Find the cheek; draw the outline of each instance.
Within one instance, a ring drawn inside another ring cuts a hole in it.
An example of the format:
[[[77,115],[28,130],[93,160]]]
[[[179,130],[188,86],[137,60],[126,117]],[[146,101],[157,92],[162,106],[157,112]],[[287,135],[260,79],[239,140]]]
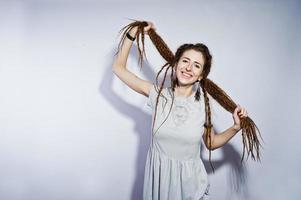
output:
[[[181,72],[177,71],[175,75],[176,77],[180,77],[181,76]]]
[[[196,68],[195,70],[194,68],[194,75],[196,76],[200,76],[202,73],[202,69],[200,69]]]

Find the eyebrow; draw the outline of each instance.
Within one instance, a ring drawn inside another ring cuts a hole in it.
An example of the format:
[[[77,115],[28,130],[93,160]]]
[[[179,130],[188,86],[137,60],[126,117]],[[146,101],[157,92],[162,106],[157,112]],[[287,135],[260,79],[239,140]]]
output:
[[[202,66],[203,66],[203,65],[196,61],[195,62],[197,63]],[[187,57],[182,57],[188,59],[189,60],[191,59]]]

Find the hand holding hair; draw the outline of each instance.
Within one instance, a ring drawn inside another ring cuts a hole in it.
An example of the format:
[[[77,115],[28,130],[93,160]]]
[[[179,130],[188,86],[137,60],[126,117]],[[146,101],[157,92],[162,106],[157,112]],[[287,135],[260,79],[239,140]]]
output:
[[[241,119],[239,118],[244,118],[248,116],[247,111],[246,109],[238,104],[234,111],[232,115],[233,117],[234,123],[234,127],[238,130],[242,129],[241,128]]]

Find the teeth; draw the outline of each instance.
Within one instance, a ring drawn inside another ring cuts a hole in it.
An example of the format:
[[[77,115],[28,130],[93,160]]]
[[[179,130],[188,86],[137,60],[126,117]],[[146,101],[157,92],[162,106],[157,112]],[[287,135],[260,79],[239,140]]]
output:
[[[191,75],[184,72],[181,73],[186,77],[190,78],[191,76]]]

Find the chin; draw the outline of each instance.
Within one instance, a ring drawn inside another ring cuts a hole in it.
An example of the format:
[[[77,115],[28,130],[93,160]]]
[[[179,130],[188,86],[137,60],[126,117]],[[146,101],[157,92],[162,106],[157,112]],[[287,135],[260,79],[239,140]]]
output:
[[[184,79],[186,80],[180,79],[178,77],[178,82],[180,86],[185,86],[194,85],[195,81],[193,80],[188,80]]]

